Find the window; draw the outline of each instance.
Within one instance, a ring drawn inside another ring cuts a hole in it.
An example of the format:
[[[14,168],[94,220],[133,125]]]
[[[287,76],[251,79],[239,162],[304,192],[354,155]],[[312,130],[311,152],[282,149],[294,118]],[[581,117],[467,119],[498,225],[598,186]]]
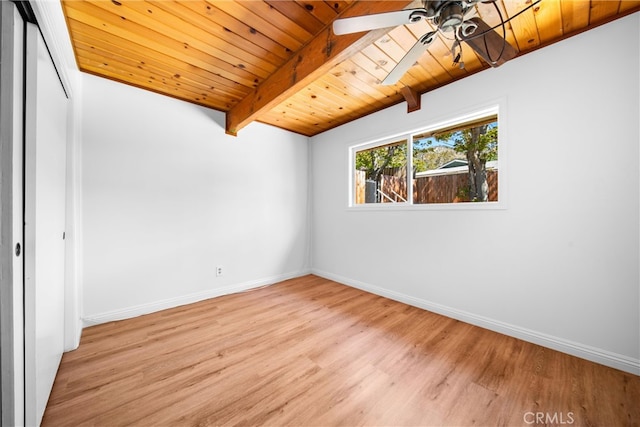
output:
[[[490,205],[499,201],[499,122],[496,108],[391,139],[352,147],[352,188],[351,206],[363,206],[376,204],[425,205],[461,204]]]
[[[408,144],[406,139],[358,151],[355,154],[355,204],[374,203],[388,203],[407,202],[408,198],[407,189],[407,172],[408,168],[407,151]]]

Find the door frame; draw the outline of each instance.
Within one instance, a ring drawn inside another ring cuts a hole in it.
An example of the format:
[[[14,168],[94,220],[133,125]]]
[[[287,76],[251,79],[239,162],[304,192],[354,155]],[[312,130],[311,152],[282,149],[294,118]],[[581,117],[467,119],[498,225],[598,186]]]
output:
[[[24,37],[26,24],[18,7],[13,2],[0,2],[0,36],[1,42],[0,57],[0,170],[2,175],[0,179],[0,199],[2,208],[0,214],[0,350],[0,425],[5,426],[23,425],[25,416],[24,403],[24,313],[23,309],[24,295],[24,258],[23,254],[24,240],[23,227],[24,217]]]

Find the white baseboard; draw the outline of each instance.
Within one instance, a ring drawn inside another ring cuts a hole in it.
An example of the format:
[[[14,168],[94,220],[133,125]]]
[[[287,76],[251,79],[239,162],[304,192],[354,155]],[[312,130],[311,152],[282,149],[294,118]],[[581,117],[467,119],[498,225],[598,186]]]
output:
[[[636,375],[640,375],[640,359],[636,359],[583,344],[539,332],[456,309],[429,301],[386,289],[348,278],[316,269],[312,269],[311,273],[318,276],[397,301],[497,332],[591,361]]]
[[[123,309],[111,311],[83,318],[83,327],[93,326],[99,324],[131,318],[163,310],[197,302],[221,296],[245,291],[269,285],[286,280],[310,274],[310,270],[302,270],[300,271],[287,273],[260,279],[240,283],[225,287],[212,289],[201,292],[186,295],[129,307]]]

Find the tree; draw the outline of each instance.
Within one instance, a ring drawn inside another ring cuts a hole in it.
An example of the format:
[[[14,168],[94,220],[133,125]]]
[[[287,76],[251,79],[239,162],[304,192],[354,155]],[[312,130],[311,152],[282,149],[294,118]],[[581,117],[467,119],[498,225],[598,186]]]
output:
[[[384,146],[362,151],[356,153],[355,165],[357,170],[362,170],[366,171],[366,179],[378,182],[385,168],[406,167],[406,142],[398,144]]]
[[[464,154],[468,162],[468,187],[470,200],[484,202],[488,201],[488,189],[486,165],[486,161],[497,160],[498,156],[498,131],[497,122],[485,124],[468,128],[436,135],[437,141],[452,141],[454,149],[458,152]]]
[[[382,178],[386,168],[397,168],[406,174],[407,154],[407,143],[404,141],[397,143],[383,146],[361,151],[356,153],[355,165],[357,170],[366,172],[365,196],[366,202],[381,202],[380,196],[385,194],[379,192],[383,191]],[[406,185],[404,193],[401,188],[397,188],[399,194],[392,188],[387,190],[403,199],[406,199]],[[375,183],[371,185],[371,180]]]

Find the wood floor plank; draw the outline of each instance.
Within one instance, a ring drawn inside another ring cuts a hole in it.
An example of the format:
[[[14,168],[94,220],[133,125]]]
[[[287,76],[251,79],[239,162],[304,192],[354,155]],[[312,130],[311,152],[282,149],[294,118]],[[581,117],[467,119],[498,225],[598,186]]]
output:
[[[546,425],[638,425],[640,421],[640,377],[629,374],[310,275],[248,292],[230,295],[139,317],[85,328],[78,350],[64,354],[42,424],[46,426],[206,426],[211,425],[276,426],[527,425],[542,412]]]

